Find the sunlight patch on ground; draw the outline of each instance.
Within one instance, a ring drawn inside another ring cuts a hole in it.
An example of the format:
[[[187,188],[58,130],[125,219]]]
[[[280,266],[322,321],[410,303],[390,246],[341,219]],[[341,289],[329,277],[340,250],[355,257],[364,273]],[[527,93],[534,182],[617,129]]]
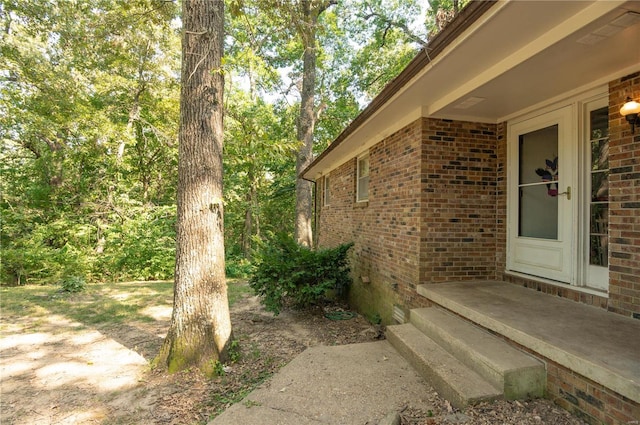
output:
[[[111,298],[118,301],[124,301],[130,298],[131,295],[126,293],[116,293],[118,294],[113,294],[109,295],[110,297]]]
[[[105,337],[101,333],[94,331],[76,335],[73,335],[68,339],[69,343],[76,345],[84,345],[91,344],[100,339]]]
[[[42,358],[45,357],[46,353],[44,350],[39,350],[35,351],[31,351],[26,354],[27,357],[31,360],[37,360]]]
[[[83,424],[100,423],[111,414],[104,406],[102,399],[106,396],[135,388],[149,369],[149,363],[139,354],[97,330],[78,329],[73,326],[76,322],[52,315],[46,327],[52,331],[26,334],[3,335],[0,339],[0,355],[2,359],[0,370],[3,406],[14,412],[14,425],[51,424]],[[24,404],[21,394],[27,387],[32,394],[38,394],[38,403],[34,405]],[[53,328],[53,323],[61,326],[60,330]]]
[[[58,421],[55,423],[62,425],[89,424],[102,422],[107,416],[106,412],[98,411],[95,410],[91,411],[87,411],[73,412],[60,421]]]
[[[156,320],[170,320],[172,313],[172,306],[151,306],[143,309],[141,313],[152,318]]]
[[[108,416],[107,412],[102,409],[95,409],[87,411],[77,411],[65,412],[64,417],[58,418],[57,412],[60,408],[54,405],[50,407],[50,411],[48,415],[44,412],[38,412],[34,410],[29,410],[21,419],[21,423],[32,425],[66,425],[89,424],[98,424],[103,422]]]
[[[76,328],[84,326],[76,321],[71,320],[64,316],[56,314],[48,314],[46,317],[47,322],[52,325],[54,325],[58,328],[62,327],[63,328]]]
[[[154,408],[155,393],[146,388],[150,367],[149,362],[160,343],[156,334],[165,330],[172,311],[170,284],[131,283],[123,285],[117,284],[93,285],[83,294],[62,294],[54,288],[21,288],[7,292],[0,316],[0,398],[2,414],[0,424],[27,425],[52,424],[99,424],[112,418],[120,418],[108,423],[144,423],[124,419],[137,412],[146,412]]]
[[[67,359],[38,368],[35,374],[37,378],[35,384],[50,388],[68,385],[88,386],[100,391],[110,391],[128,388],[138,383],[140,367],[148,364],[146,360],[137,353],[95,331],[80,335],[67,335],[62,343],[66,346],[68,350],[63,357]],[[86,345],[90,350],[86,351],[81,348]],[[108,380],[100,379],[104,376],[109,376]]]
[[[43,333],[37,333],[33,334],[13,335],[9,338],[4,338],[0,339],[0,350],[5,350],[11,348],[15,348],[19,346],[32,345],[38,345],[46,343],[50,339],[50,335]]]
[[[4,378],[9,378],[7,377],[18,375],[32,369],[34,366],[34,362],[24,361],[14,361],[10,363],[4,361],[0,369],[0,375]],[[3,384],[2,388],[3,392],[7,390]]]

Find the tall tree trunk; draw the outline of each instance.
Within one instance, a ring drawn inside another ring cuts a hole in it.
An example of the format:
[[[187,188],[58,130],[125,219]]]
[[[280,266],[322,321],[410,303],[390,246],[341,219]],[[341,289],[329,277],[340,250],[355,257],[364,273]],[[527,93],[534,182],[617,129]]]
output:
[[[300,5],[302,9],[302,16],[301,35],[304,49],[303,60],[303,74],[300,112],[297,125],[297,138],[302,143],[297,153],[296,170],[296,203],[295,238],[300,245],[311,247],[313,239],[312,230],[312,183],[299,177],[301,173],[312,161],[313,136],[315,124],[315,112],[314,108],[316,71],[316,28],[318,16],[326,7],[314,9],[310,1],[303,0]]]
[[[225,278],[222,187],[223,91],[223,74],[221,68],[223,45],[224,1],[183,0],[182,18],[183,24],[181,90],[181,120],[179,134],[177,241],[173,314],[168,333],[156,362],[160,366],[166,366],[171,373],[195,365],[208,374],[213,373],[216,361],[225,361],[231,337],[231,327]]]

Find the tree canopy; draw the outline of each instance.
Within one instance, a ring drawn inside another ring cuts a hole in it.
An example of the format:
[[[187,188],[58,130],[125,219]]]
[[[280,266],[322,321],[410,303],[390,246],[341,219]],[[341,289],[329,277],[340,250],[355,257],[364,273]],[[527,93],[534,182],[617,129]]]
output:
[[[176,0],[0,0],[0,166],[2,263],[0,273],[1,284],[54,283],[72,276],[88,281],[111,279],[169,279],[173,276],[176,251],[176,193],[178,174],[181,3]],[[338,0],[334,1],[230,0],[226,6],[224,50],[221,71],[225,75],[224,126],[224,170],[225,238],[228,274],[249,261],[257,242],[269,232],[293,232],[295,216],[296,154],[300,148],[299,127],[304,75],[305,19],[300,13],[305,4],[327,6],[316,16],[313,97],[307,108],[314,121],[310,148],[315,155],[326,147],[376,94],[423,48],[436,24],[436,15],[423,0]],[[437,7],[462,7],[456,2],[440,1]]]

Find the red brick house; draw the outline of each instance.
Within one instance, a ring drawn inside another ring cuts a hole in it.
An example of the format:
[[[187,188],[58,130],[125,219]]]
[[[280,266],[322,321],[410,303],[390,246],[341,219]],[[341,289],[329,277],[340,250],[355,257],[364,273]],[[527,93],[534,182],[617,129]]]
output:
[[[317,238],[319,247],[354,241],[352,268],[354,283],[349,300],[366,315],[379,314],[385,323],[408,321],[411,309],[439,303],[425,294],[430,286],[458,282],[503,282],[547,294],[547,300],[562,298],[599,308],[591,308],[630,325],[627,347],[611,347],[628,354],[626,381],[592,376],[592,370],[582,371],[507,336],[546,363],[547,393],[594,423],[633,423],[640,418],[640,351],[640,288],[640,127],[634,131],[619,111],[628,97],[640,103],[640,1],[583,1],[549,2],[503,1],[499,2],[472,2],[405,68],[303,173],[304,178],[317,182]]]

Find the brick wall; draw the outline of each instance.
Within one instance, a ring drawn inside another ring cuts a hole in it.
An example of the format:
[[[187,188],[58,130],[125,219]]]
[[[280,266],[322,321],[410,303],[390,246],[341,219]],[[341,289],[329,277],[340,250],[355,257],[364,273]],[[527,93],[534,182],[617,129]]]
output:
[[[330,173],[331,205],[319,207],[319,230],[318,242],[320,246],[334,246],[339,243],[353,241],[355,245],[351,253],[354,282],[350,299],[360,310],[369,315],[379,314],[385,322],[389,322],[394,304],[409,308],[425,305],[426,301],[415,292],[418,284],[451,280],[491,279],[496,277],[496,152],[497,126],[493,125],[423,118],[418,120],[373,146],[369,151],[370,165],[369,202],[355,203],[355,186],[356,160],[352,159]],[[321,205],[322,190],[318,190],[317,201]],[[318,187],[323,187],[323,181],[318,181]]]
[[[501,279],[553,295],[600,307],[627,316],[640,317],[640,125],[633,136],[628,123],[618,113],[627,96],[640,100],[640,72],[610,82],[609,86],[610,126],[610,297],[587,294],[569,286],[560,286],[505,273],[507,237],[506,203],[507,195],[507,156],[506,123],[495,125],[422,118],[370,148],[370,198],[368,203],[355,204],[355,158],[331,172],[331,206],[320,209],[320,245],[330,246],[347,241],[355,241],[354,251],[357,301],[372,306],[368,309],[389,318],[393,303],[410,308],[425,302],[414,292],[417,284],[453,280],[480,279]]]
[[[640,417],[640,405],[613,391],[548,359],[541,358],[546,363],[547,377],[547,389],[548,397],[552,398],[556,404],[578,416],[586,422],[593,425],[605,424],[609,425],[628,424],[634,424]]]
[[[496,149],[497,129],[496,125],[433,119],[424,119],[422,132],[423,142],[422,160],[423,164],[423,192],[425,199],[421,214],[423,218],[420,277],[421,283],[427,283],[456,280],[483,279],[494,279],[496,275]]]
[[[609,311],[640,318],[640,125],[636,126],[635,135],[632,135],[628,122],[620,116],[619,111],[628,95],[636,101],[640,100],[640,71],[609,83],[610,137],[610,174],[609,178],[610,190],[610,217],[609,230],[610,234],[609,257],[610,266]]]
[[[500,123],[496,129],[496,137],[497,141],[496,154],[496,249],[495,253],[496,263],[496,279],[503,280],[506,267],[507,229],[507,123]]]
[[[361,311],[372,318],[377,314],[386,322],[390,322],[394,304],[418,306],[422,302],[415,289],[418,282],[421,193],[420,156],[421,149],[420,135],[422,121],[418,120],[372,147],[369,151],[370,168],[369,181],[369,201],[356,203],[356,160],[352,159],[330,173],[330,186],[331,196],[330,205],[319,208],[319,218],[320,228],[318,242],[320,246],[332,246],[344,242],[354,242],[356,246],[351,250],[353,285],[350,292],[350,301]]]

